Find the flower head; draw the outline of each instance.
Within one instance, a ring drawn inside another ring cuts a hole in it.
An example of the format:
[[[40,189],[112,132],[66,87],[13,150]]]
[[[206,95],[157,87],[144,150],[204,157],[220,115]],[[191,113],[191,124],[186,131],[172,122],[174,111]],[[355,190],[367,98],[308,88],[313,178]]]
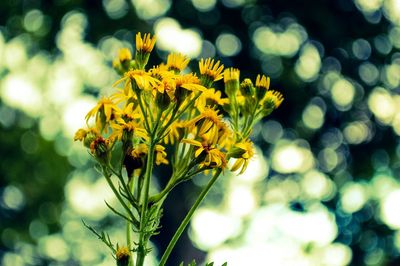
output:
[[[198,129],[197,130],[197,135],[199,136],[203,136],[204,134],[209,133],[208,138],[210,140],[215,140],[214,145],[218,138],[218,127],[222,122],[222,116],[218,114],[218,111],[208,107],[206,107],[198,116],[187,122],[187,126]]]
[[[75,141],[80,140],[78,141],[83,141],[86,136],[88,132],[87,130],[80,128],[82,129],[80,129],[75,133],[74,140]]]
[[[148,151],[148,148],[146,144],[142,143],[139,143],[133,150],[132,148],[131,155],[135,158],[141,158],[147,155]]]
[[[161,65],[155,66],[149,70],[149,72],[152,77],[161,81],[164,79],[170,79],[175,77],[175,75],[173,71],[168,70],[168,66],[164,64],[159,64]]]
[[[200,75],[203,81],[204,81],[203,84],[207,87],[211,86],[212,83],[219,80],[223,78],[223,76],[222,72],[224,68],[224,64],[220,64],[220,61],[216,61],[214,64],[214,59],[208,58],[206,60],[202,59],[200,59],[199,63],[199,67]]]
[[[267,92],[264,98],[264,102],[266,110],[267,109],[272,109],[272,110],[277,108],[280,106],[284,99],[281,93],[277,91],[276,91],[271,90]]]
[[[196,103],[196,107],[200,110],[198,111],[203,111],[206,106],[222,106],[228,103],[229,103],[229,99],[221,97],[221,91],[217,90],[217,91],[213,88],[209,89],[204,90],[198,99]]]
[[[238,174],[242,174],[246,169],[249,163],[249,160],[253,157],[254,153],[253,146],[252,142],[250,140],[246,140],[239,143],[237,143],[229,154],[232,157],[237,159],[233,166],[232,165],[231,171],[235,171],[241,168],[240,173]]]
[[[156,40],[155,36],[151,37],[150,38],[150,34],[144,34],[143,38],[142,39],[141,34],[140,32],[136,34],[136,50],[135,57],[136,63],[139,69],[144,69],[149,59],[150,54],[154,47]]]
[[[115,140],[128,140],[134,136],[139,137],[143,139],[148,139],[148,136],[145,129],[141,128],[141,127],[136,121],[132,120],[127,122],[123,119],[122,120],[121,118],[116,120],[116,122],[111,124],[111,128],[113,129],[113,133],[111,134],[110,139]]]
[[[132,59],[132,55],[129,49],[127,48],[121,48],[118,52],[118,58],[121,63],[123,63],[127,61],[130,61]]]
[[[165,147],[161,145],[156,145],[155,148],[156,156],[155,161],[156,165],[165,164],[169,164],[168,160],[166,159],[167,155],[166,150],[165,152]]]
[[[136,34],[136,51],[140,53],[151,53],[154,47],[156,41],[156,37],[155,36],[151,37],[150,33],[144,34],[143,39],[140,32]]]
[[[163,140],[165,144],[173,144],[182,137],[183,133],[183,129],[185,128],[186,124],[185,122],[179,121],[175,121],[169,126],[169,130]]]
[[[179,53],[172,53],[168,55],[167,62],[167,66],[169,70],[172,70],[178,73],[182,71],[188,64],[190,60],[188,57]]]
[[[119,109],[115,104],[110,98],[102,98],[94,108],[93,108],[87,113],[86,118],[87,124],[91,117],[95,117],[96,123],[97,128],[98,126],[99,131],[103,131],[106,127],[106,126],[113,117],[113,113],[114,114],[121,111]]]
[[[175,78],[176,87],[181,87],[187,89],[185,90],[194,91],[203,91],[207,89],[204,86],[200,85],[200,81],[198,77],[195,74],[191,73],[190,74],[180,75]]]
[[[225,153],[224,153],[220,150],[215,145],[211,143],[206,139],[205,139],[201,142],[197,140],[191,139],[184,139],[183,138],[182,143],[186,143],[194,146],[197,147],[195,151],[195,157],[199,160],[201,165],[204,166],[212,168],[220,168],[218,167],[224,168],[226,165],[226,160]]]
[[[124,91],[125,95],[129,95],[131,90],[133,89],[150,90],[161,82],[157,79],[153,78],[150,74],[145,71],[141,70],[128,70],[130,71],[124,73],[124,76],[113,84],[114,87],[118,85],[123,82],[125,82],[124,85]]]
[[[263,75],[262,76],[258,75],[257,75],[255,87],[256,87],[256,95],[258,100],[262,100],[266,93],[269,89],[270,83],[270,78]]]

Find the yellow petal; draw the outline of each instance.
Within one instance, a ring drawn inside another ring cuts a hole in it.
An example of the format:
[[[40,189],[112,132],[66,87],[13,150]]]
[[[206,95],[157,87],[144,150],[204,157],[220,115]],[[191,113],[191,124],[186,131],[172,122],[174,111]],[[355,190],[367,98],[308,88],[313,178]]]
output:
[[[195,156],[196,158],[205,150],[201,147],[197,149],[195,153]]]
[[[237,159],[231,169],[232,172],[233,170],[233,172],[237,170],[241,167],[244,162],[243,161],[245,160],[241,159]]]
[[[202,144],[198,141],[191,139],[182,139],[182,141],[180,142],[190,144],[198,147],[202,147]]]

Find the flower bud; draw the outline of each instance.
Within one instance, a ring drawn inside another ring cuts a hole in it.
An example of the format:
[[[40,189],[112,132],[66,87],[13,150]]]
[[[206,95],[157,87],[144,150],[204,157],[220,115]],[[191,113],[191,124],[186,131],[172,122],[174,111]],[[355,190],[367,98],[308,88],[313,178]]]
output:
[[[149,59],[150,54],[154,47],[155,42],[156,40],[155,36],[151,37],[150,34],[144,34],[143,38],[142,38],[140,33],[137,33],[136,38],[136,49],[135,58],[137,65],[139,69],[144,69]]]
[[[237,69],[231,68],[227,68],[229,69],[225,69],[224,74],[225,91],[229,98],[230,97],[236,97],[236,94],[239,89],[239,83],[240,71]]]
[[[252,81],[250,79],[246,78],[247,79],[244,79],[240,85],[240,91],[242,95],[246,97],[250,97],[254,95],[255,94],[255,90]]]
[[[126,62],[131,60],[132,58],[132,56],[130,50],[127,48],[121,48],[118,52],[118,57],[120,62],[123,64]]]
[[[91,131],[87,132],[83,140],[83,143],[85,147],[90,148],[91,144],[98,136],[95,132]]]
[[[106,162],[108,159],[109,155],[108,140],[107,140],[100,136],[98,136],[91,142],[90,147],[91,152],[95,157],[101,161]]]
[[[157,92],[156,97],[156,103],[158,107],[162,110],[166,109],[169,105],[171,101],[171,100],[169,96],[166,92],[163,93]]]
[[[118,247],[115,255],[116,257],[117,266],[128,266],[129,264],[130,256],[130,252],[128,248],[129,247]]]

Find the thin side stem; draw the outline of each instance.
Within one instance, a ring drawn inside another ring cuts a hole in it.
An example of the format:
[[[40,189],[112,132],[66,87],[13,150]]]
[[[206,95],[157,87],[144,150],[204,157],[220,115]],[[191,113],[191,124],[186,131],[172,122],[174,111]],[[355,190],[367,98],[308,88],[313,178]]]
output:
[[[146,230],[146,219],[148,207],[149,192],[151,175],[152,175],[154,156],[154,150],[155,144],[151,142],[149,145],[147,162],[146,165],[146,170],[144,178],[143,191],[141,202],[140,224],[139,233],[139,240],[137,253],[136,266],[141,266],[144,264],[144,260],[147,252],[146,247],[147,243]]]
[[[109,175],[104,167],[103,168],[103,173],[110,187],[121,204],[127,212],[129,215],[129,217],[133,217],[133,215],[130,209],[126,204],[122,197],[120,195],[112,182],[111,177],[111,175]]]
[[[197,198],[195,202],[178,228],[175,233],[173,237],[169,243],[163,255],[159,264],[159,266],[164,266],[166,263],[173,249],[186,227],[189,223],[194,213],[205,197],[211,188],[218,178],[223,169],[220,169],[219,168],[207,185],[202,191],[198,198]]]
[[[126,237],[127,245],[130,252],[129,262],[129,266],[133,266],[133,259],[131,249],[132,251],[132,241],[131,236],[132,226],[130,222],[128,221],[127,220]],[[133,177],[129,185],[130,193],[132,193],[133,187],[134,182],[133,181]]]
[[[144,119],[145,125],[146,130],[150,133],[150,126],[148,120],[147,113],[142,101],[141,92],[140,92],[136,93],[136,94],[138,98],[139,106],[143,115]]]

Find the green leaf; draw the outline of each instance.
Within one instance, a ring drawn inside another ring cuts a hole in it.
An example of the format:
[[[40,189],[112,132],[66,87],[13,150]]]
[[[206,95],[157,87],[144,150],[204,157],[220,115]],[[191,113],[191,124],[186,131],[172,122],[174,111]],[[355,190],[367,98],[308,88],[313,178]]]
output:
[[[110,238],[108,234],[103,231],[100,233],[99,233],[92,227],[88,225],[82,220],[83,223],[86,228],[87,228],[94,234],[105,244],[110,248],[113,254],[117,251],[116,250],[114,247],[113,243],[112,243]],[[117,247],[118,249],[118,245],[117,243]]]

